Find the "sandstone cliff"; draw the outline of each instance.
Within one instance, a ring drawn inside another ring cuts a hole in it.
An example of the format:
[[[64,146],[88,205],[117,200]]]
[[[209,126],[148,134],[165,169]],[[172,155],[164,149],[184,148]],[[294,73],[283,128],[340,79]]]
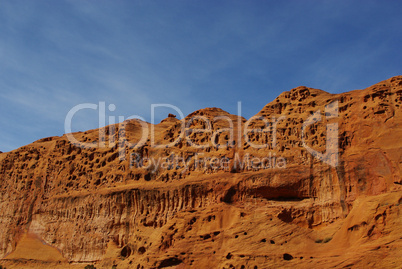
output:
[[[228,113],[218,108],[201,109],[178,121],[173,114],[156,126],[136,119],[94,130],[72,134],[77,141],[72,143],[67,136],[45,138],[13,151],[0,154],[0,257],[7,266],[67,267],[85,267],[77,263],[95,262],[98,268],[110,268],[114,263],[120,268],[162,268],[172,266],[179,268],[251,268],[320,266],[325,267],[360,267],[373,266],[395,268],[402,263],[401,241],[402,163],[402,75],[381,82],[369,88],[340,94],[331,94],[317,89],[299,87],[283,93],[250,120]],[[144,126],[153,131],[142,141]],[[242,131],[247,128],[246,137]]]

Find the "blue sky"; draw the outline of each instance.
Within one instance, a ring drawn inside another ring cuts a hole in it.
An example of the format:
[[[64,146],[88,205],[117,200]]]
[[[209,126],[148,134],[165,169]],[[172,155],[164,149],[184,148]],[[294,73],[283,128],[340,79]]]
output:
[[[168,103],[179,107],[185,115],[205,107],[219,107],[235,115],[238,101],[242,101],[242,115],[248,119],[282,92],[301,85],[322,89],[334,93],[363,88],[390,77],[402,74],[402,28],[402,1],[179,1],[41,1],[0,1],[0,151],[9,151],[44,137],[64,134],[64,118],[71,108],[80,103],[97,103],[115,104],[116,110],[106,116],[123,116],[140,115],[150,122],[151,104]],[[98,128],[98,113],[93,110],[82,110],[74,117],[73,131]],[[160,109],[157,113],[157,120],[164,118],[171,111]]]

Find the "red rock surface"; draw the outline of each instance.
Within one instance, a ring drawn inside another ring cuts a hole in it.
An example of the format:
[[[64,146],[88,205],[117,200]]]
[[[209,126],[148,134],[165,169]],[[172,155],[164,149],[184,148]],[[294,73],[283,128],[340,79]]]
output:
[[[249,121],[216,108],[206,108],[193,112],[181,121],[172,115],[156,125],[134,120],[103,128],[105,139],[99,139],[99,130],[74,133],[74,137],[87,145],[104,143],[104,147],[81,148],[71,143],[66,136],[45,138],[13,151],[0,154],[0,258],[0,265],[10,268],[83,268],[86,263],[94,263],[97,268],[165,268],[304,268],[308,267],[331,268],[399,268],[402,263],[402,221],[401,214],[402,192],[402,138],[402,75],[381,82],[366,89],[331,95],[325,91],[304,87],[299,87],[283,93],[265,107]],[[337,166],[332,166],[313,156],[306,150],[306,146],[324,154],[334,126],[340,127],[336,133],[339,152]],[[187,168],[181,163],[173,165],[168,169],[151,165],[147,168],[136,167],[131,156],[151,159],[180,157],[187,161]],[[229,160],[225,167],[203,166],[196,161],[206,157]],[[164,146],[152,147],[152,137],[139,147],[143,125],[155,132],[155,143]],[[250,164],[258,165],[257,158],[264,159],[265,168],[234,165],[235,160],[248,160]],[[246,127],[264,130],[247,132],[249,143],[238,133]],[[209,127],[205,117],[211,121],[211,129],[219,132],[195,132]],[[315,118],[316,122],[306,127],[302,139],[302,124]],[[217,146],[202,148],[193,145],[208,145],[212,140]],[[180,128],[183,120],[188,123],[186,132]],[[178,141],[184,131],[189,139]],[[271,122],[271,129],[265,127],[264,119]],[[330,105],[337,101],[338,111]],[[234,130],[232,138],[227,128]],[[277,122],[275,133],[272,122]]]

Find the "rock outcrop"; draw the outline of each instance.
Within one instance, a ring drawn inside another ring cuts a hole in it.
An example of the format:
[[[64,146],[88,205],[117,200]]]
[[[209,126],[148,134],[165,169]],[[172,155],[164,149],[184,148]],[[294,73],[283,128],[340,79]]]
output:
[[[379,83],[366,89],[337,94],[305,87],[299,87],[283,93],[249,120],[228,113],[218,108],[207,108],[196,111],[179,121],[173,114],[155,126],[137,119],[95,130],[42,139],[13,151],[0,154],[0,250],[1,264],[21,267],[24,259],[52,268],[70,263],[96,263],[98,268],[110,268],[114,264],[121,268],[162,268],[174,266],[178,268],[263,268],[283,266],[358,267],[377,266],[393,268],[402,263],[401,241],[402,165],[402,75]]]

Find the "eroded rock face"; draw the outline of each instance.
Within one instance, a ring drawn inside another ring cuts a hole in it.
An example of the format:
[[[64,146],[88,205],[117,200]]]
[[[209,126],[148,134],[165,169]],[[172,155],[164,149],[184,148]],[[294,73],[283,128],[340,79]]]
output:
[[[121,124],[74,134],[77,141],[71,143],[67,136],[45,138],[23,147],[0,155],[0,211],[0,257],[24,258],[22,238],[26,234],[59,251],[65,260],[77,262],[97,262],[106,266],[112,261],[119,261],[119,267],[141,266],[162,268],[172,266],[207,268],[232,266],[254,268],[287,264],[297,261],[299,265],[316,263],[330,266],[346,260],[353,264],[362,257],[368,260],[375,258],[358,247],[363,243],[384,247],[385,241],[402,237],[391,228],[400,226],[402,138],[402,76],[386,80],[366,89],[336,95],[312,88],[299,87],[283,93],[249,121],[215,107],[195,111],[181,121],[170,115],[157,126],[134,119]],[[155,136],[141,140],[145,126],[154,131]],[[355,252],[355,256],[346,256],[343,251],[346,246]],[[391,243],[390,257],[401,253]],[[362,210],[367,202],[368,212],[357,212],[357,203]],[[324,156],[329,152],[336,152],[331,156]]]

